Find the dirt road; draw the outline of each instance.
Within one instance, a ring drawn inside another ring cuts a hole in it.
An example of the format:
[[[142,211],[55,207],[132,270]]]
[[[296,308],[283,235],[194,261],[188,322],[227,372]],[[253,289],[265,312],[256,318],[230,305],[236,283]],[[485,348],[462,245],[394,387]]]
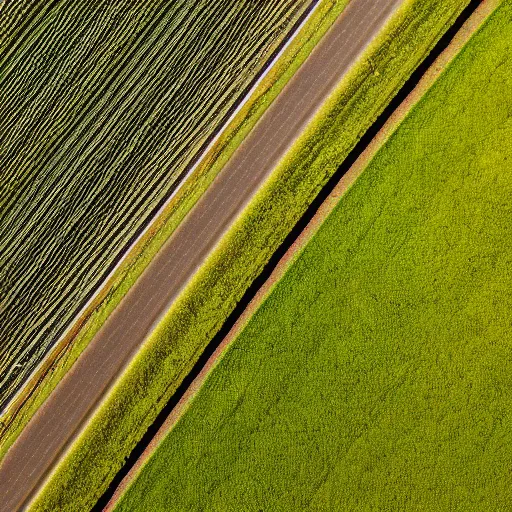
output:
[[[347,8],[265,114],[178,229],[166,243],[43,406],[32,419],[6,456],[0,468],[0,510],[11,512],[22,509],[33,495],[66,447],[80,429],[118,375],[159,319],[255,193],[357,57],[386,21],[400,0],[352,0]]]

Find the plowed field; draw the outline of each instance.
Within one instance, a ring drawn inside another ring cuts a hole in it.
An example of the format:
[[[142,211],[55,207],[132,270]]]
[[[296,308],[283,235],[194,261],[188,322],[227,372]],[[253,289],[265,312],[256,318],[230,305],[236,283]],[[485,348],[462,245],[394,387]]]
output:
[[[310,2],[306,0],[273,0],[265,2],[223,0],[131,2],[127,0],[91,2],[66,0],[28,3],[21,0],[5,4],[0,12],[0,184],[0,409],[48,350],[156,208],[176,186],[185,169],[265,63],[270,54]]]

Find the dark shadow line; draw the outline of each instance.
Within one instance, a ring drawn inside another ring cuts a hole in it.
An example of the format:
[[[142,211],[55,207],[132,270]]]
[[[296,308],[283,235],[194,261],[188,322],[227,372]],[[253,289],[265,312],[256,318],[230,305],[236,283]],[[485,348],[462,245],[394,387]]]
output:
[[[189,373],[185,378],[126,460],[124,465],[117,474],[94,507],[92,512],[100,512],[109,502],[118,486],[135,464],[165,421],[226,336],[262,286],[268,279],[284,255],[310,222],[322,204],[331,193],[340,180],[352,166],[396,110],[413,90],[434,62],[448,46],[463,25],[480,4],[482,0],[472,0],[449,29],[444,34],[430,53],[416,69],[374,123],[362,137],[337,170],[318,194],[254,281],[247,290],[242,298],[221,328],[207,346]]]

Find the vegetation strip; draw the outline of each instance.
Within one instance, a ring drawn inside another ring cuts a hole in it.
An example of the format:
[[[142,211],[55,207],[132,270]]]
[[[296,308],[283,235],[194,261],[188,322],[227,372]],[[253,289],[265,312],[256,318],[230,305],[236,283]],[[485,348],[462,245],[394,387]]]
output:
[[[159,216],[153,221],[150,229],[125,258],[122,264],[105,284],[95,300],[45,360],[40,368],[29,380],[22,391],[2,414],[0,425],[0,459],[12,444],[29,420],[62,378],[157,252],[210,183],[248,132],[289,79],[336,16],[344,2],[323,0],[307,23],[265,77],[251,97],[223,133],[178,193]]]
[[[308,208],[306,212],[269,261],[259,276],[251,285],[220,330],[209,344],[197,362],[135,448],[107,490],[95,506],[95,510],[112,510],[119,498],[136,475],[140,468],[151,455],[163,438],[179,419],[202,384],[217,360],[237,335],[269,293],[273,285],[282,277],[296,253],[301,250],[317,230],[319,224],[335,206],[341,196],[360,174],[370,158],[385,141],[389,135],[430,86],[488,15],[493,11],[500,0],[475,1],[471,2],[457,20],[441,39],[434,49],[418,68],[371,128],[366,133],[340,167]]]
[[[114,472],[112,456],[131,449],[191,367],[193,361],[219,328],[250,282],[299,217],[307,205],[386,104],[465,6],[467,2],[428,2],[406,1],[382,34],[367,50],[354,69],[341,84],[316,121],[306,132],[288,158],[282,162],[268,183],[188,287],[119,381],[86,430],[81,434],[32,504],[33,509],[51,509],[73,501],[74,510],[87,507],[88,493],[103,486],[98,475]],[[341,130],[345,145],[339,146],[335,141]],[[178,344],[178,340],[187,340],[187,345]]]
[[[511,161],[512,62],[507,58],[512,31],[512,3],[486,2],[474,24],[497,8],[455,58],[445,55],[449,66],[421,99],[412,95],[410,114],[398,114],[364,161],[357,164],[366,169],[341,199],[335,194],[310,234],[309,243],[293,256],[287,271],[240,331],[180,419],[142,470],[115,510],[144,510],[148,502],[156,512],[170,503],[178,510],[210,509],[335,510],[360,509],[395,510],[503,510],[510,504],[509,468],[511,411],[509,341],[512,274],[508,249],[511,236],[509,204]]]

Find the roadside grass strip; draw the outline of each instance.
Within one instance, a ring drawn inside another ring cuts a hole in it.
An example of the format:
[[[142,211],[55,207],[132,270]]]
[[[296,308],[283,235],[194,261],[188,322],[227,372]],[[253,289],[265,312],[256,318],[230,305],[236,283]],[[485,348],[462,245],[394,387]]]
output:
[[[61,460],[32,503],[31,510],[84,510],[89,508],[104,490],[127,456],[190,369],[208,342],[218,330],[247,288],[321,188],[405,81],[467,4],[463,0],[440,1],[407,0],[360,58],[315,119],[211,255],[151,335],[90,421]]]
[[[206,380],[118,502],[116,512],[143,510],[355,510],[488,511],[509,510],[512,497],[510,466],[512,459],[512,375],[511,350],[512,271],[510,247],[512,240],[512,58],[512,2],[506,0],[496,7],[430,88],[362,166],[364,171],[329,211],[306,245],[290,260],[287,269],[214,366]]]

